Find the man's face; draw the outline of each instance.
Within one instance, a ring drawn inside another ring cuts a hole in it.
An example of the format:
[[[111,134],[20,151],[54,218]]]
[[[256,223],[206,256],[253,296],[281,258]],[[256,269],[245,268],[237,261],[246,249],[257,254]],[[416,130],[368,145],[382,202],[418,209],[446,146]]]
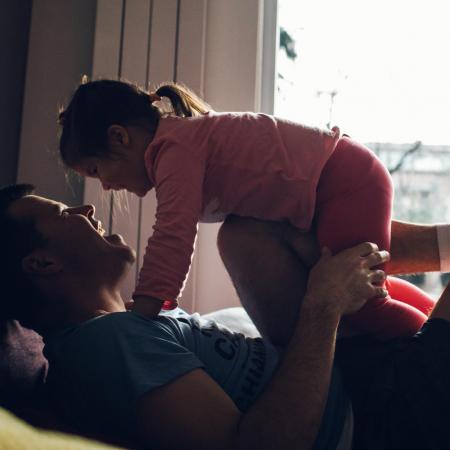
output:
[[[113,284],[121,280],[135,259],[135,255],[133,251],[123,240],[121,236],[117,235],[105,236],[100,222],[95,219],[95,210],[93,206],[87,205],[76,207],[68,207],[64,204],[34,195],[28,195],[13,203],[9,209],[9,213],[13,218],[26,220],[30,219],[34,220],[37,231],[44,237],[44,250],[61,262],[64,269],[80,276],[89,276],[89,280],[101,279],[102,282],[108,281]]]

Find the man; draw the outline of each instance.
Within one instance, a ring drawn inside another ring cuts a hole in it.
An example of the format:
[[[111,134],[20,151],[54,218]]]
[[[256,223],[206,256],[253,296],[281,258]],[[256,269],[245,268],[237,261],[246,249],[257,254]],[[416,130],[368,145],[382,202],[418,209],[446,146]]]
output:
[[[105,236],[91,206],[73,208],[33,195],[31,187],[22,185],[0,190],[0,228],[5,241],[1,272],[7,287],[6,298],[15,299],[3,307],[5,311],[41,332],[46,339],[46,352],[50,362],[50,383],[74,417],[96,428],[114,426],[134,437],[139,436],[145,445],[160,448],[272,449],[349,448],[341,430],[348,430],[350,412],[338,373],[332,370],[337,329],[341,316],[358,310],[368,298],[384,295],[378,286],[384,276],[384,272],[371,268],[388,260],[388,255],[369,244],[363,244],[333,257],[325,252],[311,271],[300,313],[289,331],[290,340],[286,347],[277,351],[265,340],[250,340],[221,328],[213,323],[203,323],[198,317],[182,314],[149,319],[125,310],[119,291],[121,282],[134,257],[132,250],[117,235]],[[435,324],[425,336],[429,341],[435,328],[450,340],[445,320],[450,320],[450,294],[446,292],[434,312]],[[222,243],[240,235],[229,228],[221,234]],[[283,251],[280,245],[272,255],[273,261],[280,261]],[[436,265],[436,247],[427,254]],[[297,236],[290,241],[296,246],[303,237]],[[227,267],[233,266],[233,257],[228,254]],[[440,443],[445,437],[439,434],[436,438]],[[249,248],[242,246],[242,255]]]
[[[345,387],[351,398],[355,419],[354,449],[433,449],[448,448],[450,440],[447,431],[450,415],[449,411],[450,399],[448,384],[450,361],[448,347],[450,336],[447,322],[449,318],[450,286],[447,286],[421,333],[411,338],[400,339],[387,343],[380,343],[366,337],[338,340],[336,356],[344,375]],[[295,274],[316,260],[317,248],[291,227],[234,217],[222,226],[218,239],[219,249],[242,302],[258,327],[264,334],[279,342],[288,341],[292,332],[292,322],[299,309],[298,294],[305,291]],[[449,226],[417,225],[399,222],[392,222],[391,260],[386,264],[386,271],[392,274],[449,269]],[[323,280],[334,276],[335,271],[322,272]]]

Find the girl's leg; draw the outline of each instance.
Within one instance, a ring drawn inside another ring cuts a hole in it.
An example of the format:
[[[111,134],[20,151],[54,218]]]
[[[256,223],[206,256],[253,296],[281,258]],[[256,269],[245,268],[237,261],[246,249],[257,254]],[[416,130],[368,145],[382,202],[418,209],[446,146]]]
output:
[[[332,252],[336,253],[347,248],[365,241],[375,242],[381,249],[390,250],[390,234],[393,191],[390,175],[382,164],[371,151],[364,146],[344,137],[338,142],[337,147],[322,171],[317,190],[315,220],[319,245],[329,247]]]
[[[283,229],[273,223],[234,216],[226,219],[218,234],[218,246],[223,260],[245,308],[262,334],[280,345],[287,344],[295,324],[299,306],[305,291],[307,268],[315,263],[319,254],[318,247],[313,235],[302,233],[297,229],[288,225]],[[406,229],[396,236],[399,243],[397,257],[399,261],[409,260],[409,242],[417,243],[417,236],[427,233],[419,227],[409,224]],[[432,232],[427,242],[421,242],[424,255],[438,255],[437,244]],[[412,304],[406,289],[402,289],[402,296],[398,295],[398,290],[394,291],[401,301]],[[416,270],[429,269],[427,257],[424,265],[419,261]],[[297,258],[296,253],[300,254],[304,264]],[[401,263],[398,267],[403,270]]]
[[[271,340],[275,345],[282,346],[288,343],[297,320],[302,299],[305,293],[309,264],[304,264],[300,258],[310,259],[316,251],[314,238],[308,234],[301,234],[290,227],[280,223],[259,221],[254,219],[229,216],[221,227],[218,236],[218,248],[225,266],[232,280],[242,304],[255,324],[262,336]],[[295,232],[295,244],[301,258],[287,242]]]
[[[317,192],[316,216],[317,238],[321,246],[326,246],[335,253],[364,241],[374,242],[382,249],[390,250],[390,218],[392,206],[392,184],[386,169],[371,151],[347,138],[339,140],[338,146],[323,170]],[[413,307],[389,296],[383,299],[372,299],[358,312],[345,320],[354,331],[370,334],[383,339],[413,334],[418,331],[427,318],[424,313]]]

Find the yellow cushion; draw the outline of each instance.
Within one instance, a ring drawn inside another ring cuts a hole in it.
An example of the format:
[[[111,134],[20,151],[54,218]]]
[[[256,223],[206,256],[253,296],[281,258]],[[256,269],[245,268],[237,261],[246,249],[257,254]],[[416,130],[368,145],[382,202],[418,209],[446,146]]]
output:
[[[13,415],[4,409],[0,408],[0,450],[63,450],[108,450],[117,449],[117,447],[113,447],[94,441],[72,435],[57,432],[41,430],[33,427]]]

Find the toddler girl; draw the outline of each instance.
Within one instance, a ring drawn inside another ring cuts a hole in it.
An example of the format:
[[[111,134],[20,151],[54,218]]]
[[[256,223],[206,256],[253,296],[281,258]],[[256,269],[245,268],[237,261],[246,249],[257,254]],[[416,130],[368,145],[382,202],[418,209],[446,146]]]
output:
[[[232,214],[273,221],[287,221],[301,230],[315,229],[319,245],[327,247],[334,253],[364,241],[374,242],[382,249],[389,250],[392,189],[390,177],[383,165],[369,149],[340,134],[339,128],[325,131],[263,114],[247,113],[216,113],[184,86],[173,83],[162,85],[152,95],[129,83],[110,80],[99,80],[79,85],[66,109],[60,114],[61,135],[60,150],[64,163],[83,175],[98,178],[105,189],[125,189],[142,197],[154,187],[158,204],[153,234],[149,239],[137,286],[133,296],[138,301],[153,301],[157,310],[174,308],[190,267],[198,222],[217,222]],[[357,332],[371,334],[381,338],[412,334],[420,329],[434,303],[424,294],[407,303],[400,293],[407,287],[395,279],[389,279],[386,288],[398,292],[402,302],[389,296],[370,300],[363,309],[349,319]],[[169,98],[173,113],[165,114],[157,107],[162,98]]]

